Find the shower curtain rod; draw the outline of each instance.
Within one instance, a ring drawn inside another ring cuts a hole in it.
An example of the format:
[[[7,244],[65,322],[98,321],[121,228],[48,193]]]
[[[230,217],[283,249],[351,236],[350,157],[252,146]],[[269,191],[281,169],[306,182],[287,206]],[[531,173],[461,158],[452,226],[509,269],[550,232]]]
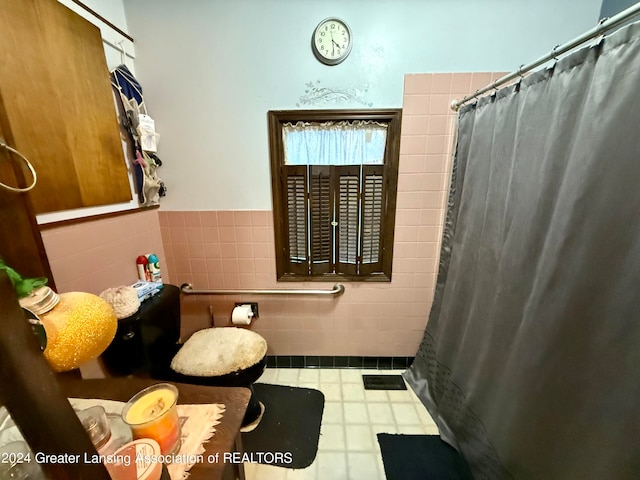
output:
[[[505,76],[467,96],[459,101],[453,100],[450,106],[452,110],[457,111],[461,106],[487,92],[493,90],[517,77],[523,77],[524,73],[528,72],[552,59],[557,59],[557,57],[578,46],[618,26],[630,18],[640,13],[640,1],[634,5],[624,10],[615,16],[608,18],[604,18],[599,22],[597,26],[571,41],[562,45],[556,45],[549,54],[542,57],[527,65],[521,65],[518,70]]]

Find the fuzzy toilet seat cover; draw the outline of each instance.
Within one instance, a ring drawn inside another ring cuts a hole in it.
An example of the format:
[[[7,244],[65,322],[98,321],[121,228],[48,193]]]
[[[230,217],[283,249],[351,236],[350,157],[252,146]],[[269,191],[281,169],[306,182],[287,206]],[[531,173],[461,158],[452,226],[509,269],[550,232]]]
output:
[[[171,369],[183,375],[204,377],[224,375],[248,368],[259,362],[265,355],[267,351],[267,342],[262,336],[247,329],[235,327],[214,327],[195,332],[187,341],[173,358],[171,364]]]

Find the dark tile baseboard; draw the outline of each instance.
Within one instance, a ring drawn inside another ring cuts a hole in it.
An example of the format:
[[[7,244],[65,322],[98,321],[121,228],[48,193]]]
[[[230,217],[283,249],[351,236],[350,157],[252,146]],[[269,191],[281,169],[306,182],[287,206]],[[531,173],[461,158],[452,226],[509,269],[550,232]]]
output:
[[[274,368],[342,368],[375,369],[381,370],[390,369],[405,369],[409,367],[413,361],[415,357],[374,357],[352,356],[289,356],[285,355],[281,356],[267,356],[267,367]]]

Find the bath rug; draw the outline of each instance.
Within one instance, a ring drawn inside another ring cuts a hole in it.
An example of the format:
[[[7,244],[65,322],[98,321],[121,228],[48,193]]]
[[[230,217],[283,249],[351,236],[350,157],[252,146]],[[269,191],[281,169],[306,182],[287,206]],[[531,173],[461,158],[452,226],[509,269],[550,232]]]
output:
[[[387,480],[472,480],[472,476],[464,459],[455,449],[443,441],[436,435],[402,435],[379,433],[377,435],[381,450],[385,473]]]
[[[365,391],[366,390],[408,390],[404,381],[401,375],[372,375],[362,374]]]
[[[257,399],[265,405],[265,411],[262,420],[255,430],[241,434],[242,445],[248,462],[259,463],[294,469],[306,468],[314,461],[317,451],[324,404],[324,395],[319,390],[257,383],[253,386]]]

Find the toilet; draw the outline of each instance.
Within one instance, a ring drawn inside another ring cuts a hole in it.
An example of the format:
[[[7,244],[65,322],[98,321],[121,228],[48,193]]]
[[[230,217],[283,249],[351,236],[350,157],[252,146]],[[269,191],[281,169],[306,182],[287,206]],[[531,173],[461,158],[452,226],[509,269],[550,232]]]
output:
[[[256,427],[264,412],[264,407],[255,396],[253,384],[262,374],[266,366],[266,341],[260,335],[247,329],[232,327],[215,327],[197,331],[183,344],[178,343],[180,339],[180,289],[173,285],[166,284],[160,293],[142,303],[138,311],[129,317],[119,320],[115,338],[101,357],[105,369],[111,376],[132,376],[150,377],[158,380],[209,386],[239,386],[251,389],[251,396],[242,425],[244,432]]]

